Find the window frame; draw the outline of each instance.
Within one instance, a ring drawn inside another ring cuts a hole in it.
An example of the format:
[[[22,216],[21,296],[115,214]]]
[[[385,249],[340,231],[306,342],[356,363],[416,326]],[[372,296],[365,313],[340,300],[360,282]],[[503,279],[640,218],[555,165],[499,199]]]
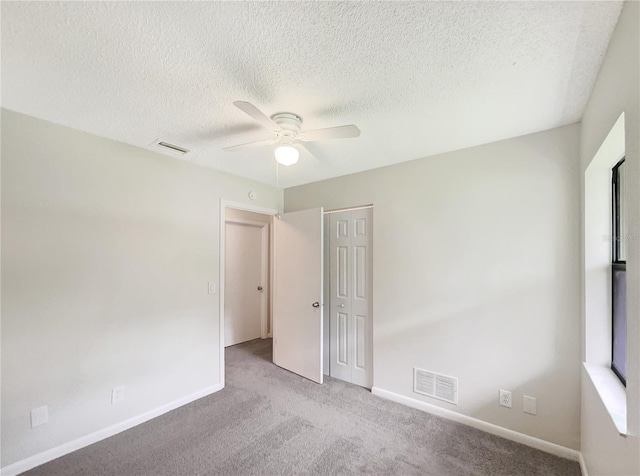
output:
[[[616,367],[614,361],[615,347],[614,349],[615,335],[614,317],[616,297],[616,291],[614,275],[616,271],[625,273],[625,287],[626,285],[626,260],[620,259],[620,250],[623,238],[621,227],[621,217],[620,176],[619,171],[620,167],[625,161],[625,157],[623,157],[612,169],[612,216],[611,225],[612,233],[611,264],[611,323],[611,369],[626,388],[626,377]],[[626,308],[625,310],[625,323],[626,321]],[[625,356],[625,365],[626,363],[626,354]]]

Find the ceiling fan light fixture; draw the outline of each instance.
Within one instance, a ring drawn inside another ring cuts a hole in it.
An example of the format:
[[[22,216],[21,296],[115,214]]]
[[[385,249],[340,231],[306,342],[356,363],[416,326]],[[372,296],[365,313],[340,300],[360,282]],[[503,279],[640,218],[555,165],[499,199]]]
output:
[[[299,151],[295,147],[288,145],[280,146],[275,149],[275,155],[276,161],[280,164],[284,166],[289,166],[293,165],[298,162],[299,158]]]

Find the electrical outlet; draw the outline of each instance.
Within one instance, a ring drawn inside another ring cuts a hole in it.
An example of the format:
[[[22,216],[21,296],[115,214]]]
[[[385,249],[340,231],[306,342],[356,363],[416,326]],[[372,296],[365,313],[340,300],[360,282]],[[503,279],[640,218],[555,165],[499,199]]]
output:
[[[48,407],[49,406],[45,405],[40,407],[32,409],[30,413],[31,417],[31,427],[34,428],[46,424],[48,421]]]
[[[499,394],[499,405],[505,407],[512,408],[512,393],[509,391],[500,389]]]
[[[112,394],[111,403],[113,404],[118,403],[124,400],[125,398],[125,390],[124,386],[120,386],[118,387],[114,387],[112,390]]]
[[[537,413],[536,397],[526,396],[527,395],[523,396],[523,410],[524,412],[532,415],[536,415]]]

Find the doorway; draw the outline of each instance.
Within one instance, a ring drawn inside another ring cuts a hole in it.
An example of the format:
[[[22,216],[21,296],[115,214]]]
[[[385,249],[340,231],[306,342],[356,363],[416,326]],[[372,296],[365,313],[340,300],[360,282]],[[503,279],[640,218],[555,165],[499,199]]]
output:
[[[238,218],[232,208],[263,214],[269,219],[269,285],[254,283],[252,278],[239,280],[247,282],[247,288],[237,296],[262,291],[266,297],[270,316],[259,337],[273,337],[272,363],[317,383],[322,383],[325,373],[368,388],[372,388],[372,206],[367,206],[341,211],[331,220],[332,212],[325,216],[320,208],[281,213],[232,205],[221,200],[220,247],[220,365],[221,385],[225,383],[225,327],[226,317],[225,294],[226,214],[235,225],[251,226],[256,217],[244,215]],[[236,338],[235,331],[226,338],[233,344],[252,335],[244,334]],[[248,237],[247,242],[257,242],[257,238]],[[251,327],[254,337],[257,333],[255,324]],[[228,302],[236,299],[229,293]],[[228,240],[237,240],[231,234]]]
[[[221,201],[220,218],[220,367],[221,382],[224,386],[225,366],[225,348],[255,339],[267,339],[271,337],[271,241],[273,216],[277,211],[243,204]]]
[[[270,287],[269,274],[269,231],[271,217],[241,210],[227,209],[225,224],[225,281],[224,285],[225,299],[225,347],[259,338],[268,338],[270,316],[268,304]]]

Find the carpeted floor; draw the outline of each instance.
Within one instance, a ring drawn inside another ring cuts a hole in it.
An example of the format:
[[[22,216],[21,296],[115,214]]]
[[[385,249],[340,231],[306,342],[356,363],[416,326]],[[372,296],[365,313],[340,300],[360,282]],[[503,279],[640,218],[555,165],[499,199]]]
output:
[[[279,368],[271,363],[271,340],[255,340],[226,349],[227,387],[221,391],[161,416],[151,421],[34,469],[26,474],[35,475],[247,475],[347,474],[360,473],[394,475],[510,475],[563,475],[580,476],[579,464],[373,396],[368,390],[328,377],[324,385],[318,385]]]

